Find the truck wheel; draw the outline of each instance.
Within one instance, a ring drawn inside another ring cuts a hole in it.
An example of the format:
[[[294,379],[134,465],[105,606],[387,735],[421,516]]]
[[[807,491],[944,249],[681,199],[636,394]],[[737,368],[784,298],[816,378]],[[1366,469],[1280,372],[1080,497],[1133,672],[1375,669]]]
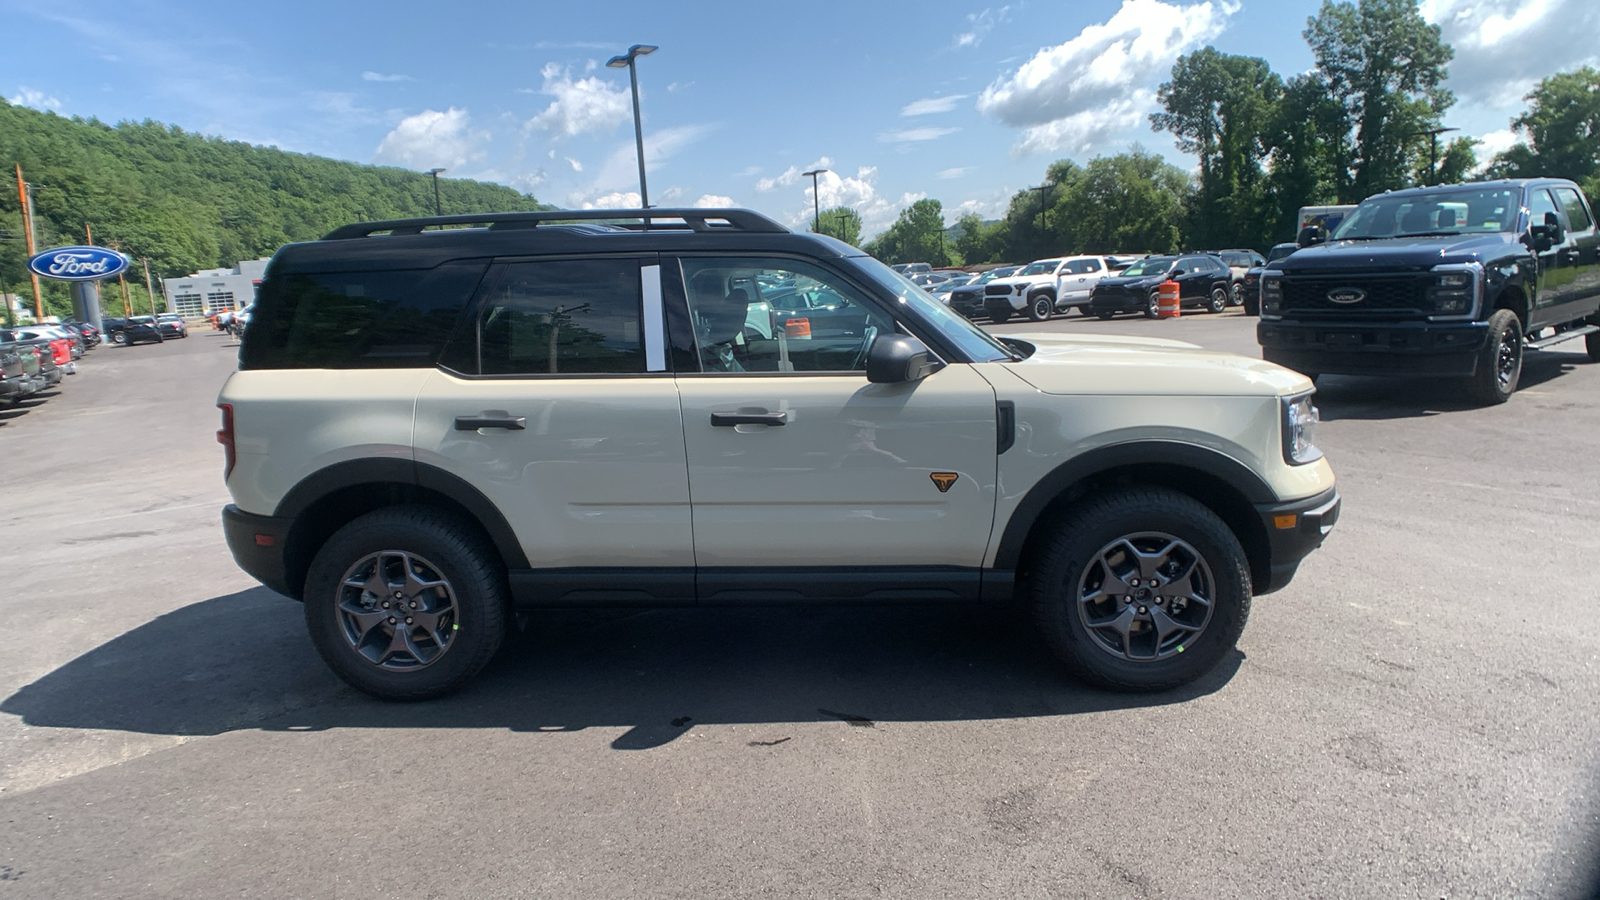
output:
[[[461,688],[487,664],[503,643],[507,625],[507,590],[501,565],[474,530],[451,515],[424,507],[393,507],[364,515],[337,531],[316,554],[308,573],[304,591],[306,620],[313,643],[330,668],[353,687],[380,699],[409,701],[439,697]]]
[[[1585,345],[1588,356],[1591,362],[1600,362],[1600,333],[1591,333],[1585,336]]]
[[[1229,303],[1229,291],[1225,288],[1218,286],[1212,290],[1207,308],[1210,313],[1217,314],[1222,313],[1227,307]]]
[[[1159,292],[1152,291],[1149,295],[1145,315],[1148,318],[1157,318],[1159,313]]]
[[[1046,294],[1038,294],[1031,298],[1028,310],[1028,316],[1031,321],[1038,322],[1046,321],[1051,318],[1054,306],[1053,298]]]
[[[123,331],[113,331],[111,337],[112,343],[121,345],[126,343],[126,337]]]
[[[1230,288],[1230,293],[1228,305],[1233,306],[1238,306],[1242,304],[1243,298],[1241,286],[1239,282],[1233,282]]]
[[[1475,371],[1468,381],[1468,393],[1479,405],[1494,405],[1506,402],[1515,391],[1520,377],[1523,352],[1522,324],[1513,311],[1502,309],[1494,312],[1489,319],[1489,339],[1479,354]]]
[[[1189,496],[1163,488],[1133,487],[1115,490],[1080,504],[1054,525],[1038,546],[1026,583],[1036,620],[1050,649],[1073,675],[1099,687],[1122,691],[1160,691],[1186,684],[1209,672],[1234,647],[1248,617],[1252,590],[1247,560],[1237,538],[1215,513]]]

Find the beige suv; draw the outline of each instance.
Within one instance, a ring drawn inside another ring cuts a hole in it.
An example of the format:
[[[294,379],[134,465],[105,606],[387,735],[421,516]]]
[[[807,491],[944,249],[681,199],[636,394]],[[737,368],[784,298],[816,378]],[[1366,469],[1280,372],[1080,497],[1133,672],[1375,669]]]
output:
[[[277,252],[241,346],[241,363],[220,394],[231,503],[223,513],[227,541],[241,567],[277,591],[303,601],[311,638],[332,669],[360,690],[393,700],[439,696],[465,684],[494,656],[517,612],[531,607],[920,602],[1027,603],[1061,662],[1082,679],[1113,690],[1165,690],[1205,674],[1236,644],[1254,596],[1281,588],[1334,524],[1340,508],[1332,471],[1313,444],[1312,383],[1287,369],[1174,341],[1052,335],[993,338],[862,252],[825,236],[794,233],[751,211],[680,209],[459,216],[359,224]]]

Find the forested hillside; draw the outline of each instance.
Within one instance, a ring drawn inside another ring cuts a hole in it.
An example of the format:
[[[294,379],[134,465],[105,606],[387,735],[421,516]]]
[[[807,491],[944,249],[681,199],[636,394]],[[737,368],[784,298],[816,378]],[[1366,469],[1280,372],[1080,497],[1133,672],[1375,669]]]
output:
[[[0,291],[30,294],[14,165],[20,163],[26,180],[34,185],[35,223],[39,247],[83,242],[85,224],[91,225],[96,244],[113,246],[134,257],[148,257],[155,277],[174,276],[268,255],[285,242],[311,238],[354,220],[433,214],[433,184],[430,175],[396,168],[362,165],[203,136],[151,121],[110,126],[93,119],[68,118],[0,102],[0,162],[4,168],[0,198]],[[444,213],[542,209],[534,197],[503,186],[447,178],[440,181]],[[65,287],[51,284],[46,298],[57,313],[69,309]]]

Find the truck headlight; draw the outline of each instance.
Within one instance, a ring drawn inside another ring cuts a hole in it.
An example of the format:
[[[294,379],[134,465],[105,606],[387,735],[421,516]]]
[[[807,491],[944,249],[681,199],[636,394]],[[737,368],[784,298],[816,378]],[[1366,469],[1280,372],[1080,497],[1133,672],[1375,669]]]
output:
[[[1285,460],[1294,465],[1307,464],[1321,458],[1323,454],[1315,445],[1315,427],[1320,419],[1318,410],[1312,403],[1314,392],[1283,398],[1283,447]]]
[[[1461,265],[1442,265],[1433,270],[1433,276],[1425,291],[1429,310],[1437,315],[1452,316],[1471,314],[1476,309],[1481,281],[1481,267],[1475,263]]]
[[[1267,315],[1276,315],[1282,312],[1282,280],[1280,276],[1270,275],[1263,275],[1261,279],[1260,306],[1260,313]]]

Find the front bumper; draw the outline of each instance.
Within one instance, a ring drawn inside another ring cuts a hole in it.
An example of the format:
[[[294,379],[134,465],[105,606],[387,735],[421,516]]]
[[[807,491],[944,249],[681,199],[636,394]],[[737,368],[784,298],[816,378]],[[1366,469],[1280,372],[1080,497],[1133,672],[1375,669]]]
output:
[[[1087,306],[1091,314],[1125,312],[1134,312],[1143,313],[1148,309],[1149,301],[1148,292],[1132,292],[1120,291],[1101,291],[1092,293]]]
[[[1487,342],[1489,333],[1487,322],[1438,323],[1425,321],[1372,323],[1308,322],[1273,320],[1258,323],[1257,335],[1264,359],[1301,372],[1315,374],[1469,376],[1475,371],[1479,353]]]
[[[1341,499],[1334,487],[1310,498],[1286,503],[1258,505],[1256,509],[1266,531],[1269,551],[1268,578],[1254,586],[1254,594],[1261,595],[1280,590],[1292,580],[1301,561],[1321,545],[1338,520],[1341,508]]]
[[[299,599],[299,593],[288,586],[285,556],[287,541],[292,519],[263,516],[247,513],[229,503],[222,511],[222,521],[226,542],[238,566],[244,571],[278,593]]]

